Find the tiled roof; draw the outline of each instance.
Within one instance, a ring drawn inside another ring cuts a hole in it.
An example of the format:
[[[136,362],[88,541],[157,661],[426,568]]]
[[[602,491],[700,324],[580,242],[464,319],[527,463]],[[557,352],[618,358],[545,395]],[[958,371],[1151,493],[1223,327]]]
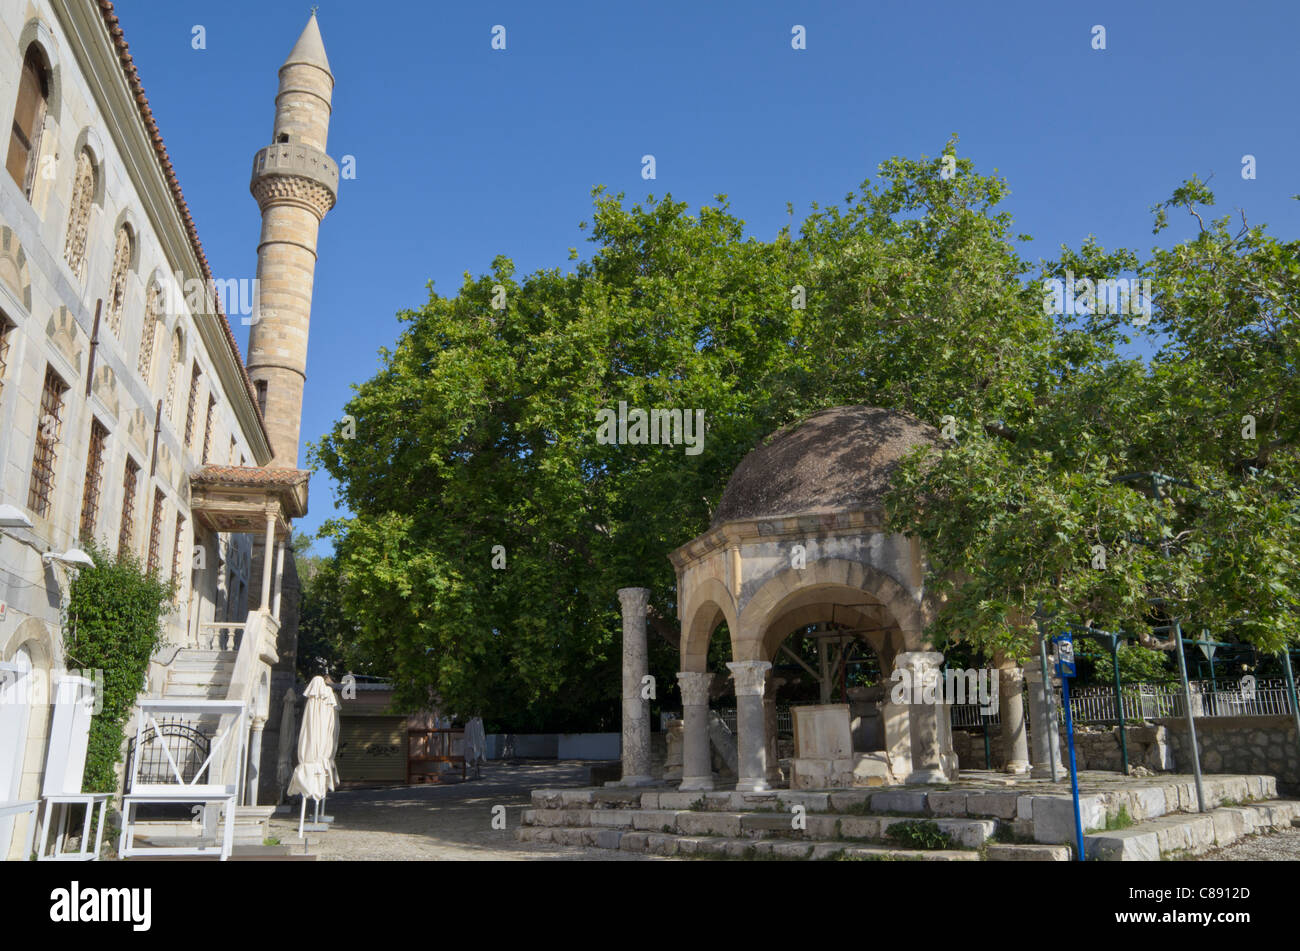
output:
[[[212,283],[212,274],[195,225],[152,111],[111,0],[97,0],[103,19],[117,50],[119,61],[172,194],[175,205],[184,225],[205,280]],[[242,376],[255,414],[269,443],[269,436],[239,347],[219,299],[214,297],[217,316],[228,345]]]
[[[272,485],[295,486],[308,482],[311,474],[308,470],[285,468],[268,468],[241,466],[228,466],[206,465],[191,475],[191,481],[202,484],[233,485]]]

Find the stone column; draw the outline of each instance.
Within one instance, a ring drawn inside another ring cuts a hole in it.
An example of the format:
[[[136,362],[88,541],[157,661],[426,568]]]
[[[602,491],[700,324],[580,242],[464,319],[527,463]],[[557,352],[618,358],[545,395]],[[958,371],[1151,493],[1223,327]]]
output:
[[[683,703],[683,771],[679,789],[683,791],[712,790],[714,786],[712,775],[709,734],[708,730],[709,692],[715,675],[708,672],[678,672],[677,676],[680,686]]]
[[[777,689],[785,680],[769,676],[764,695],[764,725],[766,740],[766,777],[769,784],[779,782],[781,778],[779,763],[779,727],[776,695]]]
[[[944,783],[949,780],[943,769],[939,715],[947,709],[940,703],[943,686],[940,675],[940,668],[944,659],[942,653],[930,651],[909,651],[898,654],[895,666],[909,670],[912,696],[908,711],[911,743],[912,771],[904,781],[909,784]]]
[[[276,547],[276,562],[274,572],[274,584],[272,608],[273,615],[278,622],[281,618],[282,588],[283,582],[284,566],[288,541],[286,540],[279,543]]]
[[[741,661],[727,663],[734,681],[737,707],[738,757],[738,780],[736,786],[737,791],[763,791],[770,788],[767,778],[766,761],[767,757],[763,699],[766,675],[773,665],[766,661]]]
[[[1030,771],[1027,734],[1023,701],[1024,685],[1024,669],[1017,667],[1009,667],[998,670],[999,710],[1000,716],[1003,760],[1002,771],[1013,774],[1024,774]]]
[[[275,540],[276,515],[274,511],[267,510],[266,515],[266,526],[263,555],[260,610],[264,612],[269,611],[272,591],[273,555]]]
[[[647,644],[647,611],[649,590],[645,588],[622,588],[617,591],[622,609],[623,627],[622,728],[622,773],[619,785],[638,786],[652,784],[650,744],[649,701],[642,698],[642,682],[648,671]]]
[[[1050,723],[1048,702],[1043,687],[1042,674],[1039,666],[1031,662],[1023,670],[1029,696],[1032,740],[1032,762],[1031,777],[1052,779],[1050,761],[1052,744],[1055,748],[1058,779],[1069,775],[1061,755],[1057,702],[1053,702],[1050,708]],[[1051,684],[1053,691],[1059,683],[1059,679],[1052,675]]]
[[[257,806],[262,748],[263,731],[266,721],[266,717],[255,716],[251,720],[250,734],[247,754],[245,806]]]

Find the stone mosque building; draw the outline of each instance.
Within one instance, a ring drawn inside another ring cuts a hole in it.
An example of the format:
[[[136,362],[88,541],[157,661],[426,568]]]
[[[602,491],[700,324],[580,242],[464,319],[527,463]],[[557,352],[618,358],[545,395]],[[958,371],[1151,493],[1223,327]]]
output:
[[[260,308],[252,314],[247,362],[241,357],[222,292],[232,284],[214,278],[110,0],[11,0],[0,9],[0,119],[8,136],[5,173],[0,173],[0,660],[0,669],[46,676],[77,665],[65,657],[59,615],[78,551],[88,539],[176,580],[180,591],[164,623],[164,642],[149,671],[148,696],[245,700],[252,715],[244,809],[275,800],[280,701],[294,681],[298,586],[288,541],[292,520],[306,514],[308,475],[297,464],[318,226],[337,198],[338,168],[326,151],[334,81],[314,14],[279,70],[271,139],[253,158],[250,188],[263,216],[256,247]],[[39,691],[0,710],[0,801],[39,797],[53,706]],[[0,820],[0,859],[19,847],[25,819]]]

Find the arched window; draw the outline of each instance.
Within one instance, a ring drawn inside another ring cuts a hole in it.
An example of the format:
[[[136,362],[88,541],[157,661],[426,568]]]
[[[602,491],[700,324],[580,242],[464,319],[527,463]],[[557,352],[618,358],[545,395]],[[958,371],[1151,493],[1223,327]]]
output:
[[[181,331],[178,327],[173,334],[171,352],[168,367],[168,374],[165,398],[165,410],[169,419],[175,420],[175,402],[177,385],[183,350],[183,339]]]
[[[109,331],[116,337],[120,336],[121,320],[127,286],[127,278],[133,253],[133,237],[129,225],[124,224],[118,230],[107,301]]]
[[[143,379],[147,388],[151,388],[155,346],[158,329],[162,321],[162,290],[156,282],[151,284],[147,293],[146,310],[137,367],[138,372]]]
[[[64,253],[65,259],[74,274],[80,279],[84,271],[89,221],[95,194],[97,174],[90,151],[85,149],[78,155]]]
[[[49,74],[39,48],[33,42],[27,49],[18,86],[18,91],[7,158],[7,167],[14,180],[23,190],[26,197],[30,200],[39,154],[40,140],[44,125],[49,95]]]

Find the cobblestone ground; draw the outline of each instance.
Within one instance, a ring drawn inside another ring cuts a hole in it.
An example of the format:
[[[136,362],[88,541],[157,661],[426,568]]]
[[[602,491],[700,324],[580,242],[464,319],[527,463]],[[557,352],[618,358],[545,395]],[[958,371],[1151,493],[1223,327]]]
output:
[[[1196,861],[1300,861],[1300,829],[1287,829],[1275,832],[1246,837],[1227,847],[1197,857]]]
[[[654,856],[626,852],[517,842],[514,835],[533,788],[587,785],[587,766],[577,762],[508,764],[485,764],[480,779],[437,785],[338,791],[327,798],[325,811],[336,820],[328,832],[306,832],[306,849],[323,861],[397,860],[402,861],[454,860],[572,860],[611,861],[664,860]],[[270,835],[297,851],[303,844],[297,837],[297,799],[293,819],[277,816],[270,822]],[[492,807],[506,806],[507,829],[492,829]]]

